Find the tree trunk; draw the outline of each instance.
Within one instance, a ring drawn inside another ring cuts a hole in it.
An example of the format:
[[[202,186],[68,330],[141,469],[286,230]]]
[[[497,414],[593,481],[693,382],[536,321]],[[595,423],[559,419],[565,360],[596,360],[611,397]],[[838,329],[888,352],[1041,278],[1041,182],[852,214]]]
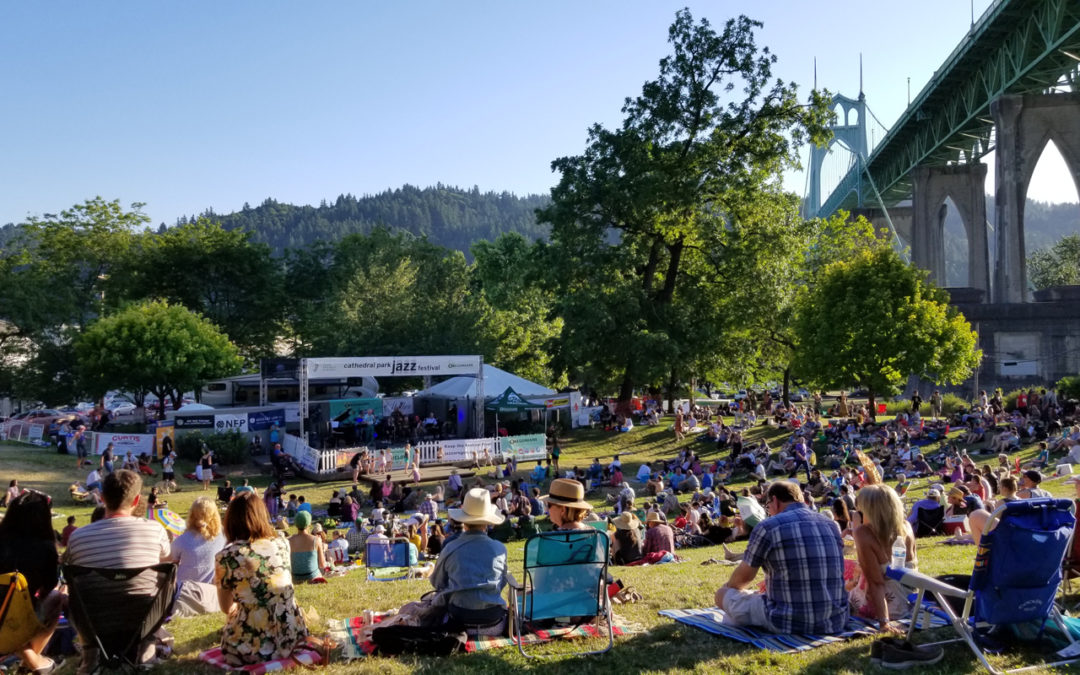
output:
[[[876,422],[876,402],[875,393],[872,388],[868,388],[868,413],[870,421]]]
[[[786,367],[783,373],[782,399],[784,407],[790,409],[791,404],[790,401],[790,367]]]
[[[675,414],[675,397],[676,375],[676,371],[672,368],[668,385],[668,409],[670,414]]]
[[[664,285],[661,291],[657,297],[657,301],[661,303],[667,304],[672,301],[678,276],[678,273],[685,244],[681,238],[668,247],[670,255],[667,271],[665,274]]]
[[[634,384],[628,365],[621,384],[615,412],[621,414],[627,415],[631,413]]]

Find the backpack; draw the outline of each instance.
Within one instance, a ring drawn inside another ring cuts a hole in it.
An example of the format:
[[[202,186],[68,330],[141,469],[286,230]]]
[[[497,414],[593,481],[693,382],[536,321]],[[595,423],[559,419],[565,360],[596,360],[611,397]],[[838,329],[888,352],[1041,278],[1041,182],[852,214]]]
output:
[[[467,640],[465,631],[455,632],[438,627],[394,625],[385,627],[377,627],[372,632],[372,639],[379,654],[386,655],[411,654],[430,656],[445,656],[463,650]]]

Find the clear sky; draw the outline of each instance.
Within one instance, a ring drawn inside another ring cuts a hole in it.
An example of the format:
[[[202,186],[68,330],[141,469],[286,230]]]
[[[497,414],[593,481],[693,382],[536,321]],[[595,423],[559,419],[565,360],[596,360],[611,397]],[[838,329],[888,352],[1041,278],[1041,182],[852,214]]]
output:
[[[97,195],[127,203],[141,201],[155,224],[207,209],[225,213],[267,198],[312,205],[343,193],[368,194],[410,183],[421,187],[437,183],[520,193],[545,192],[555,183],[550,160],[582,151],[589,123],[617,124],[622,101],[657,73],[657,61],[667,53],[667,28],[684,2],[662,0],[317,2],[254,1],[126,2],[42,2],[0,2],[0,223],[20,222],[29,215],[54,212]],[[863,85],[871,109],[886,126],[898,117],[907,102],[907,77],[914,96],[991,0],[909,0],[899,3],[834,0],[826,4],[800,0],[690,0],[691,11],[718,24],[741,12],[766,23],[758,38],[779,56],[776,75],[798,83],[804,95],[813,85],[815,56],[818,86],[855,96],[859,85],[859,52],[863,54]],[[1078,201],[1060,158],[1041,162],[1030,196],[1045,201]],[[785,183],[801,196],[805,178],[792,174]]]

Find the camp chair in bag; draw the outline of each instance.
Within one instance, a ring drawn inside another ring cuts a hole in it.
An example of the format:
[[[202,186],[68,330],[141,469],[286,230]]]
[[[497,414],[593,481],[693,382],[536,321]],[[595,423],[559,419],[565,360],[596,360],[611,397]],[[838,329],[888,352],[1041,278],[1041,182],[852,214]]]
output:
[[[369,538],[365,543],[365,554],[364,558],[368,581],[392,581],[408,579],[412,568],[410,558],[410,542],[403,538],[371,541]],[[378,570],[384,570],[381,574]]]
[[[580,654],[599,654],[608,652],[613,647],[612,610],[607,591],[607,572],[609,557],[609,539],[607,533],[595,530],[543,532],[527,540],[524,552],[524,576],[522,585],[509,576],[511,618],[518,648],[523,656],[530,657],[522,647],[523,626],[531,626],[540,621],[559,619],[577,620],[581,624],[587,619],[606,620],[608,643],[602,650],[584,652]]]
[[[171,613],[175,592],[176,565],[172,563],[162,563],[148,567],[129,569],[110,569],[63,565],[62,571],[69,588],[69,618],[83,641],[84,648],[96,648],[99,653],[94,673],[107,669],[136,670],[139,666],[140,652],[145,642],[156,632]]]
[[[26,645],[35,635],[45,628],[38,619],[33,606],[27,580],[20,572],[0,573],[0,656],[16,653]]]
[[[978,631],[993,626],[1038,622],[1040,629],[1051,619],[1071,642],[1075,642],[1053,603],[1062,578],[1062,564],[1075,527],[1075,505],[1070,500],[1042,498],[1009,502],[997,508],[992,515],[981,538],[970,583],[965,590],[913,570],[888,568],[886,574],[904,585],[917,589],[915,613],[908,632],[909,640],[916,626],[919,611],[932,611],[922,604],[927,591],[936,599],[938,607],[983,665],[992,673],[1000,673],[988,661],[980,648]],[[957,598],[964,604],[959,616],[947,599]],[[1041,666],[1048,668],[1080,660],[1072,659]]]

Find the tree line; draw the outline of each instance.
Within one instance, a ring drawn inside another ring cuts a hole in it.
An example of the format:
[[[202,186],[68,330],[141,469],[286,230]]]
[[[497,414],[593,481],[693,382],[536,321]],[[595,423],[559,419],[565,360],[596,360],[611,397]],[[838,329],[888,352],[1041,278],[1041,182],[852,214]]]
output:
[[[493,364],[552,387],[583,386],[627,401],[643,388],[674,395],[690,381],[755,382],[800,377],[807,385],[868,387],[872,395],[891,392],[912,373],[943,383],[963,381],[981,357],[970,325],[947,304],[947,298],[862,219],[802,220],[794,196],[781,191],[779,175],[797,161],[800,144],[826,142],[830,117],[827,91],[800,100],[794,85],[773,78],[774,56],[754,42],[759,23],[740,16],[717,28],[683,10],[669,29],[670,54],[659,63],[659,74],[624,104],[619,127],[592,126],[583,153],[552,162],[560,181],[536,211],[534,238],[509,230],[472,242],[467,255],[425,235],[380,226],[275,252],[273,243],[210,213],[153,233],[137,203],[128,208],[99,198],[23,224],[21,236],[0,255],[0,391],[31,399],[67,402],[83,392],[98,396],[107,385],[166,395],[193,380],[226,374],[272,353],[305,356],[477,353]],[[453,191],[441,187],[429,190],[408,189],[417,207],[453,198]],[[285,231],[288,206],[272,202],[253,210]],[[522,201],[490,195],[484,199],[520,211]],[[361,201],[343,197],[334,208],[360,209]],[[428,208],[430,226],[447,218]]]

